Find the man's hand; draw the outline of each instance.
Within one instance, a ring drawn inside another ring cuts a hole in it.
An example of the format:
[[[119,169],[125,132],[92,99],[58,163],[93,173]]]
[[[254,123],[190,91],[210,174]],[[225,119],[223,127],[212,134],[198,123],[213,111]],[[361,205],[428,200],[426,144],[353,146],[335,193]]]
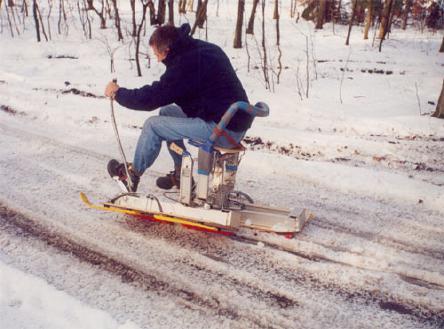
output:
[[[110,98],[113,99],[115,98],[115,95],[118,89],[119,89],[119,85],[116,83],[112,81],[108,83],[105,90],[105,96]]]

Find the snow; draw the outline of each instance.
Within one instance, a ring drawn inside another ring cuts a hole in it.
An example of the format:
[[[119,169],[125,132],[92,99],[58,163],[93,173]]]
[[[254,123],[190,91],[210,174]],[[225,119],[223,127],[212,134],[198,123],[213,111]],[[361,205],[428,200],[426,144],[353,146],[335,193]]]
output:
[[[109,158],[119,156],[109,116],[109,101],[103,98],[85,97],[68,92],[72,87],[102,97],[106,83],[116,76],[120,85],[135,88],[157,79],[165,68],[153,60],[150,69],[142,59],[143,77],[136,77],[134,62],[128,61],[129,45],[117,43],[113,29],[93,30],[94,40],[85,40],[78,22],[72,26],[68,37],[60,36],[53,30],[53,41],[36,43],[31,21],[19,37],[11,38],[5,24],[0,39],[0,106],[7,106],[17,114],[0,109],[0,314],[2,328],[224,328],[272,327],[339,328],[436,328],[441,326],[444,301],[444,229],[444,120],[431,118],[444,76],[444,55],[437,53],[443,33],[394,30],[379,53],[369,40],[362,40],[361,27],[353,27],[350,47],[344,46],[347,27],[326,25],[323,30],[315,32],[311,23],[291,21],[284,3],[281,16],[281,42],[283,69],[279,86],[274,79],[274,92],[265,90],[255,38],[247,38],[252,63],[248,69],[246,49],[234,50],[231,46],[237,5],[221,0],[219,18],[215,15],[217,3],[209,3],[208,39],[226,50],[252,102],[265,101],[270,105],[270,117],[256,119],[247,136],[253,139],[259,136],[264,144],[252,145],[242,159],[236,185],[260,203],[289,208],[308,208],[316,216],[299,235],[289,240],[277,235],[241,230],[237,240],[194,232],[175,226],[132,222],[121,216],[86,209],[77,196],[80,191],[102,201],[119,193],[119,189],[108,177],[104,168]],[[130,112],[116,105],[118,126],[127,156],[131,158],[144,120],[158,112]],[[173,165],[164,148],[155,164],[141,179],[141,192],[161,194],[153,188],[155,179]],[[37,229],[55,235],[49,242],[22,228],[13,230],[15,218],[4,217],[3,207],[16,211]],[[305,36],[309,37],[310,77],[309,98],[298,96],[298,81],[305,88]],[[272,64],[277,70],[277,50],[274,44],[274,21],[267,20],[267,43]],[[116,50],[116,74],[109,73],[109,58],[102,41],[106,38]],[[129,8],[122,2],[121,15],[129,23]],[[194,13],[175,19],[194,22]],[[259,43],[260,16],[255,27]],[[70,55],[76,59],[57,59],[58,55]],[[197,37],[205,39],[205,31],[197,31]],[[69,248],[60,241],[69,241]]]
[[[80,329],[84,328],[129,329],[136,329],[140,328],[130,321],[120,324],[107,313],[80,302],[66,293],[58,290],[43,280],[19,270],[6,264],[0,260],[0,314],[3,328],[44,328],[48,329],[53,328],[67,328]]]

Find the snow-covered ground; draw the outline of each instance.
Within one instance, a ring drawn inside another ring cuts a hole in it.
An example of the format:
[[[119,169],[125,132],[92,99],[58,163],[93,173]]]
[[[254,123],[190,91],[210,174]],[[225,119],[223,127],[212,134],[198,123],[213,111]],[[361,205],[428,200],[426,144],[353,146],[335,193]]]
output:
[[[379,53],[370,40],[362,40],[361,27],[353,27],[350,47],[345,46],[346,27],[328,25],[316,33],[309,22],[289,20],[287,7],[282,7],[281,24],[282,73],[278,85],[274,76],[274,93],[265,89],[259,62],[260,16],[256,20],[257,40],[247,37],[251,63],[247,65],[247,49],[231,49],[237,5],[221,0],[218,18],[215,4],[209,4],[208,39],[226,49],[252,102],[265,101],[271,106],[271,117],[257,119],[247,134],[249,149],[242,161],[236,184],[259,202],[278,206],[310,209],[317,217],[291,241],[272,234],[240,231],[237,238],[220,237],[175,226],[139,222],[117,215],[85,209],[78,196],[80,190],[101,201],[117,194],[119,189],[108,177],[105,168],[108,159],[119,156],[110,120],[110,102],[102,97],[106,83],[116,75],[121,86],[137,87],[159,78],[164,65],[143,59],[143,77],[137,77],[128,45],[117,44],[113,29],[93,31],[94,40],[84,40],[79,22],[71,23],[69,37],[58,36],[54,29],[52,42],[36,43],[30,19],[23,35],[11,39],[6,24],[0,38],[0,316],[2,328],[300,328],[444,328],[444,120],[431,118],[444,76],[444,55],[437,52],[443,33],[394,30]],[[117,114],[121,137],[128,155],[132,156],[143,121],[156,112],[134,112],[118,107]],[[165,149],[156,163],[142,178],[140,191],[159,194],[153,180],[173,166]],[[274,21],[267,21],[268,51],[272,66],[277,71],[278,50],[274,44]],[[110,74],[108,54],[102,42],[106,39],[116,49],[115,74]],[[309,56],[309,98],[306,97],[306,40]],[[129,22],[129,11],[121,10],[123,18]],[[179,21],[194,20],[192,13]],[[195,34],[204,39],[205,30]]]

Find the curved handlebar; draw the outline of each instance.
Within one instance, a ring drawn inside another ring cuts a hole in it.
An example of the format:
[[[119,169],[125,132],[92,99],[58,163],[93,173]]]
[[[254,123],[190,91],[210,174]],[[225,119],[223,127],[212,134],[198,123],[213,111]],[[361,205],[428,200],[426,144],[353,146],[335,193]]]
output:
[[[269,109],[268,105],[263,102],[257,102],[254,106],[248,103],[243,101],[238,101],[240,102],[233,103],[225,113],[214,130],[212,134],[209,139],[211,143],[215,142],[219,136],[217,133],[219,131],[223,131],[229,123],[238,110],[241,110],[246,112],[254,117],[258,116],[259,117],[267,117],[269,114]]]

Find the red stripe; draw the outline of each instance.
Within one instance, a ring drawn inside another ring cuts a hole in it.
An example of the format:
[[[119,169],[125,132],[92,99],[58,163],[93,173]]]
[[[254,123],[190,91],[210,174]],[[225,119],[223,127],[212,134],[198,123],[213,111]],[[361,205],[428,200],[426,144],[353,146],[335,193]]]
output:
[[[200,227],[197,227],[190,224],[180,224],[183,226],[187,228],[188,229],[193,229],[199,231],[211,233],[218,234],[226,236],[230,236],[235,234],[234,232],[220,229],[221,228],[217,228],[217,230],[212,230]],[[147,220],[155,222],[163,223],[168,224],[176,224],[174,223],[157,219],[152,216],[148,215],[144,215],[140,214],[141,215],[132,215],[135,217],[142,220]]]

